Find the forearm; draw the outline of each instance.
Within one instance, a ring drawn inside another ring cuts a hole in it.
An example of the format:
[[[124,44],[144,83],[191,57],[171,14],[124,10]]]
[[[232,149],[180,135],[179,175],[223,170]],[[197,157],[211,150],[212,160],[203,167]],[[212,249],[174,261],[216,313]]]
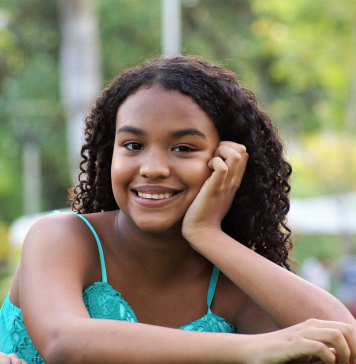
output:
[[[309,318],[314,318],[339,321],[352,324],[356,327],[356,322],[350,313],[335,297],[266,259],[236,241],[220,230],[209,231],[205,230],[195,234],[191,234],[188,240],[194,248],[221,269],[223,273],[227,276],[260,306],[274,321],[281,328],[293,325]]]
[[[243,335],[192,332],[149,325],[110,320],[76,319],[59,334],[47,348],[43,354],[47,363],[157,363],[244,363],[249,355],[246,350],[246,344],[251,345],[250,337]]]

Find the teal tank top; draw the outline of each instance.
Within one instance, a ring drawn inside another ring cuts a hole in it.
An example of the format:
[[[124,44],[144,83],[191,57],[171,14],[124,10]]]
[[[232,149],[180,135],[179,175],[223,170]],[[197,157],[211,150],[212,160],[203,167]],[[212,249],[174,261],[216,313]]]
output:
[[[133,310],[120,294],[107,282],[107,276],[103,250],[98,236],[96,232],[89,222],[82,216],[77,214],[88,226],[94,235],[98,248],[101,266],[102,278],[102,282],[96,282],[86,288],[83,292],[83,300],[86,307],[91,318],[118,320],[133,322],[139,322]],[[8,353],[14,353],[29,363],[45,363],[33,344],[28,334],[24,324],[21,309],[14,305],[10,300],[10,293],[4,302],[0,311],[0,352]],[[210,307],[213,299],[218,278],[219,272],[218,268],[214,266],[212,272],[207,294],[207,313],[201,318],[179,328],[180,330],[207,332],[237,333],[235,326],[223,318],[218,316],[212,312]]]

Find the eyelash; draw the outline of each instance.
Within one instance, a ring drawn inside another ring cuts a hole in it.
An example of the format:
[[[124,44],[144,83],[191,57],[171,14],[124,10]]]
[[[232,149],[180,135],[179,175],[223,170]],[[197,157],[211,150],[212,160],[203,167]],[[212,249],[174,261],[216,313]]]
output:
[[[140,150],[142,149],[143,145],[137,142],[130,142],[123,144],[123,148],[124,146],[126,149],[135,151]],[[140,149],[136,149],[128,147],[131,145],[132,147],[133,145],[137,145],[141,147]]]
[[[173,149],[173,150],[179,148],[184,147],[182,148],[186,148],[189,150],[179,151],[182,152],[195,152],[196,150],[196,149],[188,145],[184,144],[180,145],[179,145],[174,148]]]
[[[123,143],[123,147],[129,150],[136,151],[142,150],[143,146],[141,143],[135,142],[129,142],[124,144]],[[184,144],[180,145],[179,145],[172,149],[174,151],[178,148],[186,148],[186,150],[178,150],[178,152],[186,153],[188,152],[192,152],[196,151],[196,149],[188,145]],[[133,145],[139,146],[140,148],[141,149],[137,149],[133,148]],[[132,147],[129,147],[130,146]]]

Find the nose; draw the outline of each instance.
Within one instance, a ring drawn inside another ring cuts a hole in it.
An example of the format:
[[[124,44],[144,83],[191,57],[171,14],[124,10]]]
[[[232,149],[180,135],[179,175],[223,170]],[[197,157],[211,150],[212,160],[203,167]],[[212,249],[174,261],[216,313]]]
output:
[[[151,179],[153,180],[162,178],[166,178],[170,176],[170,170],[168,158],[165,153],[157,151],[147,151],[144,155],[141,161],[140,171],[140,175],[145,178]]]

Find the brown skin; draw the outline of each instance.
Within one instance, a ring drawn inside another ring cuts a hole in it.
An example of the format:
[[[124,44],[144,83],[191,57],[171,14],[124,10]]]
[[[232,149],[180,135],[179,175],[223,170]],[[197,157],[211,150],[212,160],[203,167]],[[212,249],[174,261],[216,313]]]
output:
[[[207,165],[218,144],[218,135],[211,121],[191,99],[174,91],[167,92],[157,88],[153,94],[152,89],[140,91],[124,103],[118,113],[117,129],[131,124],[132,115],[135,115],[135,127],[144,130],[155,128],[163,134],[151,142],[148,138],[137,138],[135,134],[125,132],[118,134],[113,157],[113,177],[114,189],[121,211],[85,215],[100,237],[104,252],[109,283],[119,292],[132,307],[140,322],[175,328],[182,326],[203,316],[207,313],[206,295],[213,265],[194,250],[180,234],[181,219],[206,179],[211,175],[211,170]],[[150,162],[157,162],[155,156],[133,156],[119,145],[130,140],[152,144],[153,154],[157,144],[164,140],[164,146],[169,152],[172,145],[180,145],[182,138],[166,139],[169,131],[194,127],[198,129],[207,137],[201,140],[195,136],[184,136],[184,143],[200,149],[193,157],[169,154],[171,174],[170,178],[161,178],[155,165],[150,167]],[[247,317],[252,303],[244,293],[221,273],[219,278],[215,296],[212,306],[213,312],[246,329],[251,333],[252,322],[242,322],[241,317]],[[151,214],[152,208],[148,210],[147,221],[143,220],[145,209],[132,202],[128,187],[150,183],[156,186],[162,184],[180,190],[180,198],[173,206],[163,207],[160,213]],[[82,262],[85,268],[81,290],[102,278],[95,239],[84,223],[73,216],[65,218],[77,234],[75,238],[84,237],[83,257],[89,260]],[[15,305],[20,306],[17,288],[19,275],[16,274],[11,293],[11,300]],[[167,211],[173,211],[171,220],[177,222],[167,230],[162,223],[162,216],[167,216]],[[140,224],[151,229],[155,223],[152,218],[157,219],[159,232],[144,232],[135,225]],[[269,324],[268,329],[277,329],[265,314],[260,313]],[[167,120],[180,121],[179,127],[172,128]],[[141,220],[134,224],[128,216],[140,216]],[[158,106],[152,101],[158,98],[162,101]],[[257,305],[253,310],[253,317],[258,310]],[[242,308],[246,314],[240,316]],[[181,210],[175,209],[175,205],[180,206]],[[133,167],[137,160],[138,168]],[[143,164],[145,169],[139,170]],[[152,119],[147,121],[147,115]],[[151,174],[157,173],[158,177]]]
[[[317,354],[330,364],[334,361],[334,355],[323,342],[332,344],[342,356],[341,363],[356,355],[353,343],[356,339],[355,322],[340,303],[301,281],[295,276],[263,258],[225,235],[218,227],[242,179],[248,157],[243,146],[229,142],[219,142],[216,131],[211,121],[191,99],[175,91],[166,91],[158,86],[140,90],[125,101],[118,113],[117,130],[124,126],[134,126],[136,131],[121,130],[116,136],[112,167],[113,191],[121,210],[86,215],[101,239],[105,256],[109,283],[124,296],[135,312],[141,325],[118,321],[90,319],[82,299],[82,290],[92,283],[101,280],[100,264],[95,239],[85,223],[72,214],[59,214],[46,217],[34,225],[25,241],[19,270],[11,290],[10,300],[22,309],[25,323],[31,338],[46,362],[97,363],[137,362],[206,363],[280,363],[290,359]],[[206,295],[212,268],[212,262],[222,269],[211,311],[235,324],[239,333],[260,333],[277,329],[270,316],[283,328],[314,316],[346,323],[311,321],[272,333],[254,336],[188,332],[168,328],[177,328],[201,317],[207,312]],[[153,201],[141,201],[133,191],[135,189],[151,193],[151,189],[163,193],[172,190],[178,192],[167,204]],[[196,129],[206,137],[190,133],[178,136],[171,133],[188,127]],[[294,301],[296,291],[300,302],[308,302],[308,306],[301,309]],[[328,304],[333,304],[332,313]]]

